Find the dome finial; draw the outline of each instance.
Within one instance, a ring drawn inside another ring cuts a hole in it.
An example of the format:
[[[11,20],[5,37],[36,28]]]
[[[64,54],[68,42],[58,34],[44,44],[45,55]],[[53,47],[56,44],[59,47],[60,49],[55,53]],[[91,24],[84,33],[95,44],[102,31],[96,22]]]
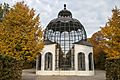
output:
[[[64,4],[64,9],[66,9],[66,4]]]

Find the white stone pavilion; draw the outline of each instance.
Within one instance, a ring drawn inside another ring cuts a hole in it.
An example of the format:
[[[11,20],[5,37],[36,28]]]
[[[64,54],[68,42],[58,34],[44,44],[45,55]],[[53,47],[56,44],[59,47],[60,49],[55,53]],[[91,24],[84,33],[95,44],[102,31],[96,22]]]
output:
[[[91,44],[87,42],[87,37],[86,32],[83,25],[76,19],[74,18],[72,18],[72,13],[68,10],[66,9],[66,5],[64,5],[64,9],[59,12],[58,14],[58,18],[56,18],[50,21],[50,22],[46,28],[44,34],[44,38],[45,46],[43,50],[42,51],[38,57],[37,55],[36,68],[36,74],[39,75],[69,75],[86,76],[92,76],[94,75],[94,71],[93,54],[93,48]]]

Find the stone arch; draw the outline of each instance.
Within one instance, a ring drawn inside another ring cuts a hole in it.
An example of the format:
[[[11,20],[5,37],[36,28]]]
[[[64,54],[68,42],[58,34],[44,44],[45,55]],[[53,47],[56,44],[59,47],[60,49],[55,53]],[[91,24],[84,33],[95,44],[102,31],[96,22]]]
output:
[[[85,70],[85,54],[81,52],[79,53],[78,54],[78,70]]]
[[[52,70],[52,66],[53,62],[52,64],[53,58],[53,57],[52,53],[48,52],[45,54],[45,70]]]
[[[92,53],[89,53],[88,57],[89,63],[89,70],[93,70],[93,60]]]

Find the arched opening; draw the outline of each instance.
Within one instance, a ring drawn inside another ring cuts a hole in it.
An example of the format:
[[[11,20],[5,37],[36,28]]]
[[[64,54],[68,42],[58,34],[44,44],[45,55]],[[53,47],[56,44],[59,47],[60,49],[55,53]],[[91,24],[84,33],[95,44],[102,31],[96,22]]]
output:
[[[85,54],[81,52],[79,53],[78,54],[78,70],[85,70]]]
[[[41,59],[42,61],[41,56],[41,52],[38,57],[38,70],[41,70]]]
[[[45,70],[52,70],[52,53],[49,52],[45,54]]]
[[[92,57],[92,53],[91,52],[88,56],[89,64],[89,70],[93,70],[93,62],[91,61],[93,61]]]

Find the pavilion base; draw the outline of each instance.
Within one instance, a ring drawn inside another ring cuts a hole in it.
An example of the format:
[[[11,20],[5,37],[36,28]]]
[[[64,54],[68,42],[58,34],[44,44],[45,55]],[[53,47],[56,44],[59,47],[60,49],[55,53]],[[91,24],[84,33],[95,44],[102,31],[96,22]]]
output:
[[[42,75],[43,76],[50,75],[50,76],[55,75],[58,76],[56,75],[65,76],[72,76],[70,75],[77,76],[94,76],[94,71],[36,71],[36,75]]]

